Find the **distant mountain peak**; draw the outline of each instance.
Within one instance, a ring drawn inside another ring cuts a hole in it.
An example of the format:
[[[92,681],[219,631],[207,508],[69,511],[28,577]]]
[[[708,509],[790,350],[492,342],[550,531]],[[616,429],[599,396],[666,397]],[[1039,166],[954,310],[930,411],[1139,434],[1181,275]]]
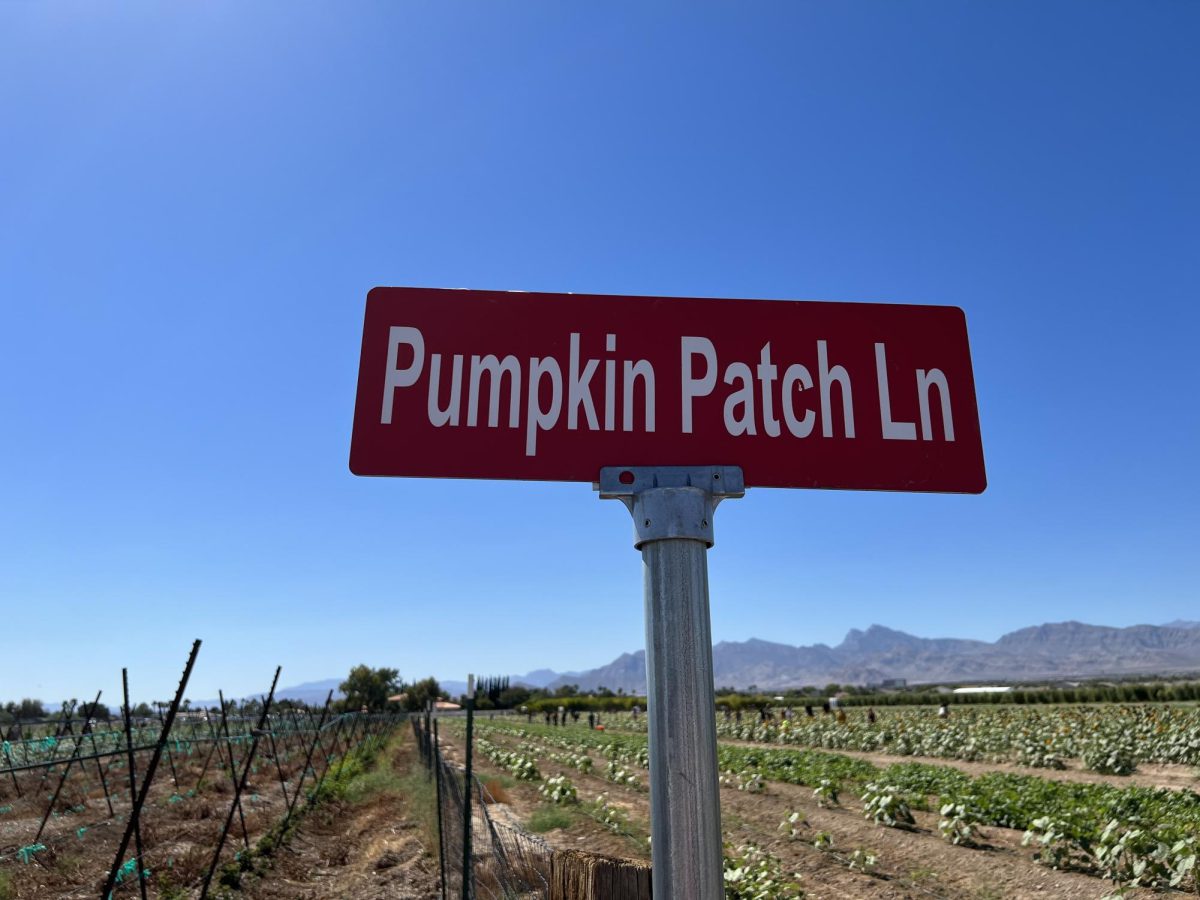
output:
[[[903,632],[885,627],[877,624],[872,624],[864,631],[854,628],[850,629],[843,641],[837,648],[840,651],[851,651],[866,652],[890,649],[898,645],[907,645],[924,640]]]
[[[1200,623],[1179,621],[1168,626],[1141,625],[1119,628],[1069,621],[1033,626],[1008,633],[994,642],[949,638],[923,638],[877,624],[849,630],[841,644],[833,648],[823,644],[796,646],[755,638],[719,642],[712,648],[716,685],[774,690],[807,685],[875,683],[899,677],[913,683],[966,683],[984,680],[1007,681],[1112,675],[1200,671]],[[623,653],[609,665],[559,678],[551,687],[571,682],[586,691],[600,686],[640,693],[646,689],[645,653]]]

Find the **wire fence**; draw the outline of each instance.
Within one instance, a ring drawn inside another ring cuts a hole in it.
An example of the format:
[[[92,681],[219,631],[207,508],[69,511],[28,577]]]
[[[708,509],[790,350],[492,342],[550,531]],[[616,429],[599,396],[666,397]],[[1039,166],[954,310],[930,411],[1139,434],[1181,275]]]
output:
[[[0,746],[0,866],[12,866],[19,881],[23,866],[36,867],[38,884],[86,894],[90,884],[102,900],[157,894],[169,886],[179,896],[207,897],[214,884],[235,884],[264,838],[285,836],[294,819],[320,796],[327,779],[350,752],[378,747],[406,715],[334,714],[331,690],[321,709],[277,706],[274,698],[280,670],[254,716],[234,716],[222,693],[219,710],[181,710],[182,699],[201,644],[195,641],[173,700],[153,721],[136,723],[130,711],[127,673],[123,672],[124,694],[120,728],[102,727],[93,716],[75,717],[76,709],[69,706],[51,728],[9,729]],[[99,693],[90,710],[99,708]]]
[[[489,809],[496,801],[474,775],[468,773],[470,748],[467,743],[468,766],[461,768],[444,757],[437,739],[437,722],[427,715],[411,719],[422,759],[436,784],[440,868],[443,900],[508,900],[514,898],[537,900],[550,897],[549,882],[555,853],[544,841],[493,817]]]

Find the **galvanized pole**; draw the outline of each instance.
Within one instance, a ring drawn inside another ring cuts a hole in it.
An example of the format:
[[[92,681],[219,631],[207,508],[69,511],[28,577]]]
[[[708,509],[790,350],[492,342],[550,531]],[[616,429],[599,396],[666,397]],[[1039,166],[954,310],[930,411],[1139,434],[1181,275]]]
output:
[[[720,500],[744,496],[744,481],[740,468],[727,466],[699,467],[606,467],[601,470],[598,488],[602,499],[620,499],[631,512],[635,527],[635,548],[642,551],[644,565],[653,884],[655,900],[721,900],[724,895],[711,636],[706,552],[713,544],[713,515]]]

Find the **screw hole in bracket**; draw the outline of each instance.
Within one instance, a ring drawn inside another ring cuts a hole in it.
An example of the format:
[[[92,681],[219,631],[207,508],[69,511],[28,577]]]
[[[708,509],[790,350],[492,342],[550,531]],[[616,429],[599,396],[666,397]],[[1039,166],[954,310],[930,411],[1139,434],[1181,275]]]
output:
[[[631,485],[635,480],[635,476],[633,472],[628,470],[625,470],[620,473],[618,477],[619,482],[624,485]]]

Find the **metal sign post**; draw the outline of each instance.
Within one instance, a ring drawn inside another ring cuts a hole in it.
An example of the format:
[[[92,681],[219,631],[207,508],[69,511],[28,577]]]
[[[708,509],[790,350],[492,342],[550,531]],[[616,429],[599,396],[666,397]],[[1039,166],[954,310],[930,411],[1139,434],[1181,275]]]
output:
[[[724,896],[713,670],[706,552],[714,544],[713,515],[720,500],[744,496],[742,469],[731,466],[699,467],[603,467],[598,486],[601,499],[620,499],[632,513],[635,529],[634,547],[642,551],[644,566],[653,880],[655,896],[664,900],[720,900]]]

